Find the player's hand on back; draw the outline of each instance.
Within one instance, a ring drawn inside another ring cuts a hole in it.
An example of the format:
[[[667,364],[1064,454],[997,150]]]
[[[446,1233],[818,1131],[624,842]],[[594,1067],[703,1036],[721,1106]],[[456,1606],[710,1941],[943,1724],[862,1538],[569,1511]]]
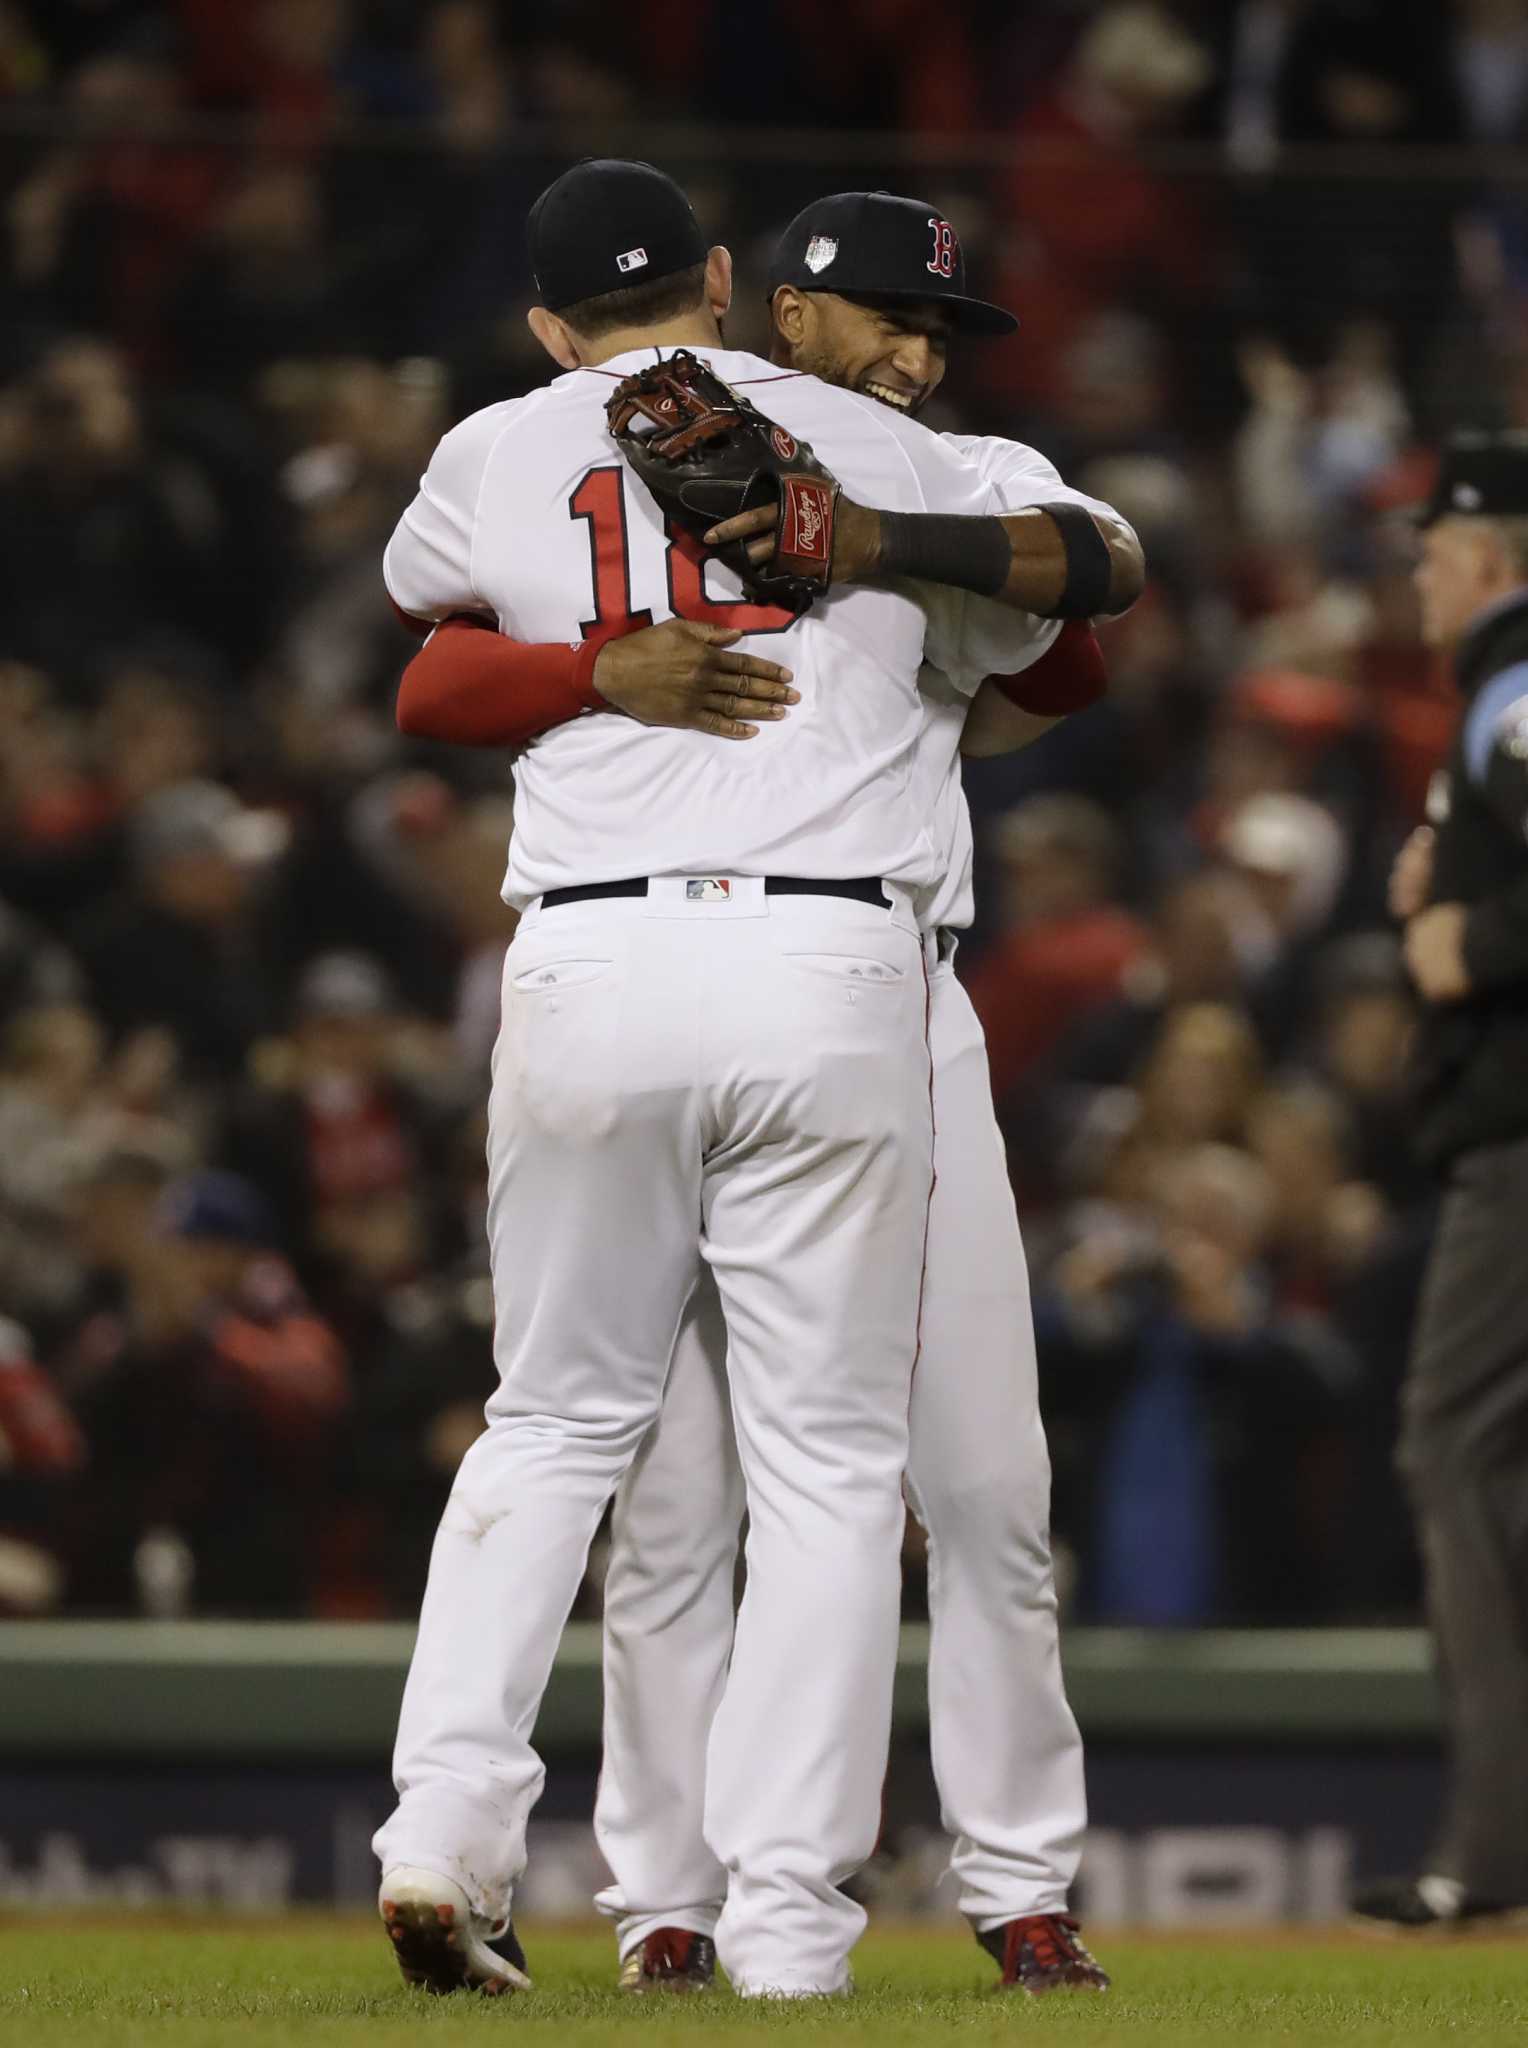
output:
[[[646,725],[699,731],[732,741],[756,737],[762,723],[783,719],[801,696],[790,686],[792,671],[775,663],[729,651],[742,636],[741,632],[678,618],[610,640],[598,655],[593,672],[593,685],[609,704]]]

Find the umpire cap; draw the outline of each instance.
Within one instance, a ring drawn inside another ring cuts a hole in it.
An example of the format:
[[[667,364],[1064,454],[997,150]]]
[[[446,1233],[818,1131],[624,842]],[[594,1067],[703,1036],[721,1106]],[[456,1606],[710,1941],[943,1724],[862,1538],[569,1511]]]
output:
[[[780,286],[888,301],[937,303],[948,310],[954,330],[988,337],[1010,334],[1019,325],[1015,315],[967,294],[964,262],[958,235],[939,209],[926,201],[879,191],[830,194],[806,207],[788,225],[776,245],[766,285],[770,297]]]
[[[1454,434],[1447,443],[1431,495],[1416,515],[1416,524],[1423,529],[1448,516],[1515,517],[1528,514],[1528,431],[1507,430],[1498,432],[1466,431]]]

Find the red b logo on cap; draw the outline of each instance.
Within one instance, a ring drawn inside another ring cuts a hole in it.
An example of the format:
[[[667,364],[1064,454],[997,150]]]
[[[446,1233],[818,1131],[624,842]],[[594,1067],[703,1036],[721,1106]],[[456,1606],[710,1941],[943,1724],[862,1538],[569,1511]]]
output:
[[[929,217],[928,226],[934,231],[934,254],[925,267],[932,273],[948,279],[953,276],[958,247],[953,229],[947,221],[937,217]]]

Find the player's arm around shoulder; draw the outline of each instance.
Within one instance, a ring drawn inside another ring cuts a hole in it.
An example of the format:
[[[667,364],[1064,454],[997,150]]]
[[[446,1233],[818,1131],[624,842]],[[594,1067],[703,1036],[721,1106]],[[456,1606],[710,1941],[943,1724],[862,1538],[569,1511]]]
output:
[[[943,642],[943,665],[972,697],[961,748],[969,758],[1019,750],[1044,736],[1061,718],[1088,707],[1106,693],[1107,677],[1103,654],[1090,620],[1047,619],[982,597],[941,586],[927,586],[933,639]],[[1071,498],[1108,514],[1112,509],[1067,490],[1054,466],[1037,450],[1006,439],[949,434],[940,437],[942,445],[976,470],[988,491],[990,511],[1009,512],[1033,503],[1037,496]]]
[[[835,452],[835,472],[842,462],[844,487],[872,496],[878,505],[907,512],[973,520],[993,510],[999,497],[992,478],[965,445],[965,437],[937,434],[917,420],[901,417],[863,394],[826,390],[824,400],[849,414],[847,429],[855,460],[853,468]],[[990,671],[1017,671],[1036,659],[1056,634],[1056,624],[985,602],[950,584],[914,576],[900,579],[918,599],[925,617],[925,659],[965,694],[972,695]]]
[[[589,712],[622,712],[638,723],[698,731],[729,741],[755,738],[762,723],[781,720],[800,699],[786,667],[731,650],[742,634],[715,625],[675,619],[603,642],[527,644],[492,630],[485,621],[453,616],[442,624],[404,670],[395,710],[399,729],[408,736],[477,747],[518,748]]]
[[[1144,586],[1144,558],[1138,538],[1116,512],[1044,481],[1036,483],[1021,509],[996,513],[971,500],[971,485],[983,483],[980,472],[912,421],[886,422],[904,436],[925,433],[924,442],[907,442],[906,451],[920,478],[926,509],[909,511],[860,501],[843,489],[835,502],[826,580],[833,585],[912,578],[984,596],[1007,608],[1056,619],[1118,615],[1135,601]],[[760,567],[775,555],[775,509],[764,507],[724,520],[704,534],[705,546],[716,548],[742,546],[750,565]]]
[[[1144,586],[1144,552],[1134,527],[1114,506],[1067,484],[1052,461],[1034,447],[1001,437],[949,434],[940,437],[986,478],[994,491],[993,511],[1004,517],[1043,511],[1048,507],[1074,507],[1089,515],[1109,548],[1112,576],[1125,600],[1111,609],[1110,616],[1129,608]]]

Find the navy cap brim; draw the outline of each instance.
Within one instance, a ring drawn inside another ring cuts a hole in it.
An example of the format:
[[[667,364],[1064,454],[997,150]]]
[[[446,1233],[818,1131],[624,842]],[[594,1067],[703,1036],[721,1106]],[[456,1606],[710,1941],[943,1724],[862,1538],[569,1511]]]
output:
[[[1008,335],[1016,331],[1020,324],[1017,316],[990,303],[955,294],[912,290],[879,290],[861,293],[849,290],[839,294],[852,300],[862,297],[880,302],[929,305],[949,312],[954,331],[990,338]],[[795,288],[805,292],[832,289],[813,282],[798,282]]]

